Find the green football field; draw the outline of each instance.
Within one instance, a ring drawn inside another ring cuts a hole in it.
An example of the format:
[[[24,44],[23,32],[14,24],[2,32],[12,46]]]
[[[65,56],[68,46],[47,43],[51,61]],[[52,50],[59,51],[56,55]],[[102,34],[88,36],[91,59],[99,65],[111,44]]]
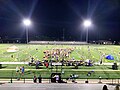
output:
[[[44,45],[20,44],[0,44],[0,62],[29,62],[31,59],[32,56],[35,60],[39,60],[42,61],[44,56],[44,52],[47,50],[60,49],[65,49],[70,48],[74,50],[71,52],[69,57],[63,59],[68,60],[72,60],[74,57],[74,60],[83,60],[89,59],[93,61],[94,62],[100,62],[100,60],[101,58],[104,63],[111,63],[115,62],[119,63],[120,55],[120,46],[112,45]],[[69,74],[76,74],[80,77],[78,78],[99,78],[100,75],[103,78],[120,78],[120,68],[118,64],[118,70],[112,70],[112,66],[110,65],[96,65],[92,66],[79,66],[76,70],[74,66],[63,66],[62,68],[64,72],[64,74],[62,71],[62,78],[67,78],[71,75]],[[50,78],[51,73],[56,71],[55,66],[51,72],[51,67],[47,68],[44,66],[40,66],[40,69],[35,69],[35,66],[21,65],[10,65],[4,64],[6,65],[2,65],[2,67],[0,70],[0,78],[19,78],[17,77],[26,78],[33,78],[34,75],[38,76],[40,75],[44,78]],[[16,66],[24,66],[25,68],[25,73],[22,77],[20,73],[16,75]],[[105,59],[106,54],[107,55],[112,55],[114,58],[114,60],[109,60]],[[61,73],[61,69],[59,66],[57,71]],[[88,72],[91,72],[91,76],[87,76]],[[16,49],[11,49],[12,46],[16,47]],[[49,61],[52,58],[48,58]],[[63,58],[59,58],[60,61]],[[13,50],[12,52],[8,50]]]
[[[93,61],[94,62],[99,62],[101,58],[103,61],[104,62],[119,62],[120,56],[120,46],[110,45],[88,45],[90,46],[86,45],[33,45],[27,44],[29,45],[25,44],[0,44],[0,62],[27,62],[27,61],[29,62],[32,56],[35,60],[39,60],[42,61],[44,56],[44,53],[43,52],[47,50],[60,49],[65,49],[70,48],[74,49],[71,53],[69,57],[64,59],[67,60],[72,60],[74,57],[74,60],[84,60],[89,59]],[[17,47],[18,50],[13,52],[9,52],[8,49],[9,49],[13,46]],[[112,55],[114,58],[114,60],[109,60],[105,59],[106,54],[107,55]],[[49,61],[52,58],[48,58]],[[61,60],[61,58],[58,59]]]
[[[100,77],[101,75],[102,79],[116,79],[120,78],[120,67],[118,67],[118,70],[112,70],[112,66],[110,65],[105,66],[103,65],[99,65],[95,66],[79,66],[78,69],[75,69],[74,66],[63,66],[62,68],[62,72],[61,71],[61,67],[59,66],[57,70],[58,74],[59,73],[63,73],[61,74],[62,78],[70,78],[68,77],[72,74],[78,75],[78,79],[88,79],[86,78],[90,79],[88,78],[93,79],[99,79],[99,75]],[[56,67],[52,67],[54,68],[52,70],[51,67],[47,68],[44,66],[40,66],[40,69],[35,69],[35,66],[21,65],[2,65],[2,68],[0,70],[0,78],[8,78],[6,79],[15,78],[13,79],[22,78],[28,78],[32,79],[34,75],[38,76],[41,75],[41,77],[45,79],[46,78],[50,78],[51,74],[52,73],[56,72]],[[21,67],[19,66],[24,66],[25,68],[25,72],[23,76],[20,72],[17,74],[16,74],[16,66]],[[89,77],[88,74],[90,71],[91,75]]]

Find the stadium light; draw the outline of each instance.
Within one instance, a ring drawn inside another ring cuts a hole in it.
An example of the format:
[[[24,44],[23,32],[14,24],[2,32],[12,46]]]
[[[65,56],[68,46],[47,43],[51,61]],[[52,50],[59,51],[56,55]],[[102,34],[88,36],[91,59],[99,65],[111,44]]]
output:
[[[88,42],[88,28],[92,26],[92,21],[88,19],[84,20],[83,24],[86,29],[87,29],[86,32],[86,42]]]
[[[28,28],[31,24],[31,20],[29,19],[24,19],[23,22],[24,25],[26,30],[26,42],[28,45]]]
[[[25,26],[30,26],[31,24],[31,23],[30,19],[25,19],[24,18],[23,23]]]

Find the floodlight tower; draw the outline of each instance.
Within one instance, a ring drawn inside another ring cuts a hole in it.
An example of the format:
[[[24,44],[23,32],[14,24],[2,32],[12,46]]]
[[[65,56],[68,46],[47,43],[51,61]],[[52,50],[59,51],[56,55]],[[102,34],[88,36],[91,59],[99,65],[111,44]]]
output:
[[[91,28],[92,24],[91,20],[87,19],[85,20],[84,20],[83,24],[86,29],[86,42],[88,42],[88,30],[90,26]]]
[[[26,30],[26,42],[28,45],[28,31],[29,27],[31,24],[31,20],[29,19],[24,19],[23,22],[24,25]]]

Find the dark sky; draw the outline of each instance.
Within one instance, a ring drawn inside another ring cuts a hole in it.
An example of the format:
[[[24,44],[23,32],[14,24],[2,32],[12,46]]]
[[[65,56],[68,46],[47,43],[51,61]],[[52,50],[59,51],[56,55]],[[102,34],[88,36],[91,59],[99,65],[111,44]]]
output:
[[[83,20],[87,18],[89,18],[92,20],[93,26],[89,28],[89,40],[97,40],[101,39],[108,40],[120,40],[120,0],[0,0],[0,36],[2,39],[7,38],[25,38],[25,28],[22,24],[22,20],[27,17],[29,17],[32,21],[32,25],[29,29],[29,37],[32,41],[32,39],[41,40],[58,40],[62,41],[64,36],[64,41],[71,41],[75,40],[76,41],[85,40],[85,36],[86,34],[85,30],[82,25]]]

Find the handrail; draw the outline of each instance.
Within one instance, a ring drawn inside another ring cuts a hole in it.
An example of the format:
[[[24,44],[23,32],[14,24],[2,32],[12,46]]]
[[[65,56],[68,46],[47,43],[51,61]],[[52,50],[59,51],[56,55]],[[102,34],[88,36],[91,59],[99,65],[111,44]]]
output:
[[[74,78],[75,82],[80,83],[100,83],[113,84],[119,84],[119,82],[120,78],[116,79],[113,78],[109,79],[104,78],[103,80],[103,78],[101,79],[95,78],[97,79],[93,78],[95,79],[91,78],[93,79],[83,78],[85,79],[82,78],[80,79],[75,79]],[[30,82],[34,83],[33,80],[33,78],[28,79],[24,77],[25,78],[20,78],[22,79],[18,80],[14,78],[10,77],[7,79],[0,78],[0,82],[3,82],[8,81],[10,83],[14,83],[18,82],[25,83]],[[51,83],[51,78],[47,78],[49,79],[45,78],[47,79],[43,78],[41,79],[42,83],[47,82],[47,83]],[[74,83],[72,79],[71,78],[71,82],[70,81],[69,79],[68,82],[65,78],[63,79],[62,77],[62,81],[63,80],[69,83],[73,83]]]

